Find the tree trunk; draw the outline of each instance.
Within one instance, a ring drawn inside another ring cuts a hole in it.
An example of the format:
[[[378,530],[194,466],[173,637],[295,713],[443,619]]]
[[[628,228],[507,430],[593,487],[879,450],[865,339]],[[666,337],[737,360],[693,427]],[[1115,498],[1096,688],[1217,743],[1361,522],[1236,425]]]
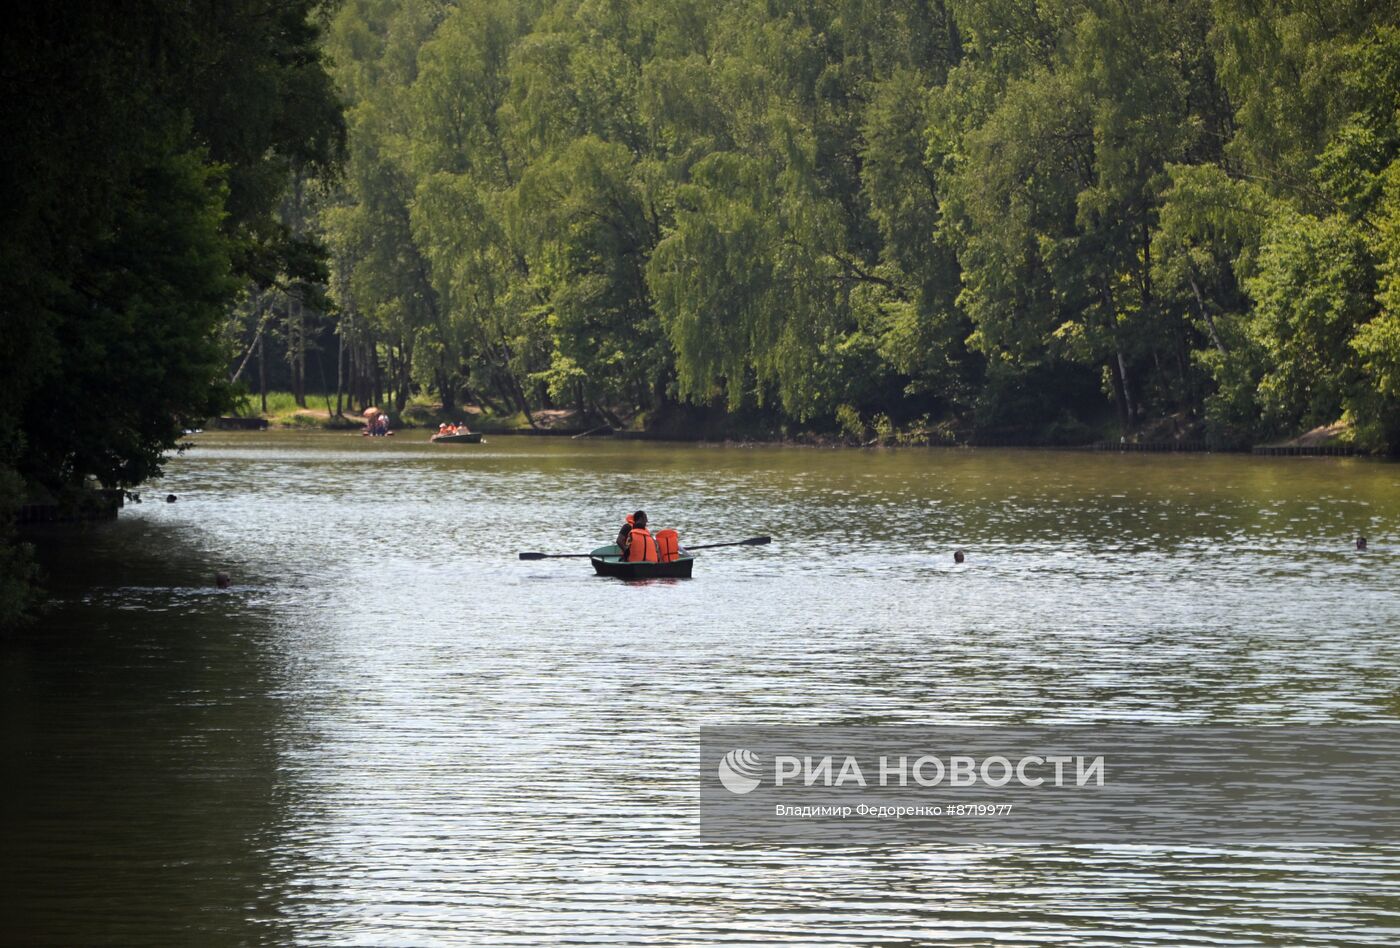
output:
[[[389,400],[393,401],[397,374],[397,356],[393,344],[387,344],[385,361],[386,393]],[[382,402],[379,407],[384,408],[388,406]]]
[[[515,388],[517,395],[521,411],[523,412],[530,427],[534,428],[538,427],[533,417],[526,394],[512,372],[510,378]]]
[[[1126,360],[1120,347],[1116,352],[1116,361],[1120,374],[1122,386],[1124,407],[1126,411],[1130,427],[1134,426],[1138,415],[1137,408],[1134,404],[1131,393],[1131,379],[1127,366]]]
[[[591,403],[597,415],[607,422],[614,428],[621,429],[625,427],[622,421],[610,410],[601,405],[596,399],[592,399]]]
[[[396,403],[397,411],[401,413],[412,395],[412,347],[411,342],[405,344],[401,338],[400,343],[400,362],[399,393]]]
[[[353,412],[361,394],[361,377],[359,353],[360,347],[357,341],[352,338],[348,354],[348,391],[347,400]],[[357,413],[362,411],[365,406],[360,404]]]
[[[250,305],[250,310],[256,324],[254,337],[237,368],[230,379],[230,383],[237,383],[255,352],[259,352],[259,344],[262,338],[268,320],[263,313],[260,294],[255,294]]]
[[[376,394],[378,372],[377,367],[377,353],[373,342],[364,342],[360,350],[361,366],[361,413],[370,406],[376,404],[378,400]]]
[[[288,302],[289,324],[292,330],[290,334],[293,340],[292,360],[293,378],[293,392],[296,405],[300,408],[306,408],[305,387],[305,353],[306,355],[304,312],[300,299],[292,298]]]
[[[1130,393],[1131,381],[1118,337],[1118,329],[1116,315],[1116,306],[1106,276],[1101,275],[1100,289],[1109,335],[1114,341],[1114,354],[1110,362],[1114,390],[1118,403],[1120,417],[1125,433],[1132,429],[1136,415]]]
[[[1222,355],[1227,355],[1228,351],[1219,336],[1215,323],[1204,302],[1203,295],[1197,282],[1193,268],[1188,268],[1188,278],[1196,300],[1200,314],[1205,322],[1213,344]]]
[[[455,409],[455,387],[451,379],[451,374],[447,369],[440,367],[437,373],[437,384],[444,414],[451,414]]]
[[[337,382],[335,409],[336,418],[343,417],[343,408],[342,397],[344,381],[344,359],[345,355],[344,332],[338,333],[337,364],[336,376]]]
[[[533,419],[525,392],[513,372],[508,369],[502,369],[498,373],[502,389],[513,406],[526,417],[527,422],[532,428],[537,426]]]
[[[265,340],[265,335],[260,335],[258,340],[259,388],[262,414],[266,415],[267,409],[266,345]]]
[[[380,407],[384,404],[383,368],[378,357],[377,344],[373,344],[369,347],[370,369],[372,376],[372,392],[374,405]]]
[[[1123,377],[1121,371],[1121,358],[1109,358],[1108,365],[1116,404],[1122,429],[1125,434],[1131,429],[1131,413],[1126,396]]]
[[[486,394],[485,390],[477,391],[472,389],[464,383],[462,387],[462,394],[465,404],[475,404],[480,407],[484,408],[497,415],[502,414],[501,406]]]
[[[1176,338],[1176,354],[1179,376],[1181,380],[1181,394],[1180,409],[1189,414],[1196,401],[1190,371],[1190,347],[1187,332],[1188,328],[1184,316],[1178,312]]]
[[[355,361],[355,395],[358,406],[358,413],[363,414],[364,410],[369,407],[371,394],[369,387],[369,378],[366,357],[366,344],[362,338],[356,344],[353,349]]]

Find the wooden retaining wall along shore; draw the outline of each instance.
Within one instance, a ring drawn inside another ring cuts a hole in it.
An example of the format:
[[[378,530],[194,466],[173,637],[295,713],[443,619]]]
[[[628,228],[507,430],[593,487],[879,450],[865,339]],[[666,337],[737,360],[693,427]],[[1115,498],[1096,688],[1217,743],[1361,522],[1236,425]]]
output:
[[[212,427],[223,430],[266,430],[269,426],[268,420],[260,417],[220,417],[211,420],[207,427]]]
[[[1115,442],[1101,441],[1090,446],[1092,450],[1128,452],[1212,452],[1211,448],[1204,442],[1196,441],[1174,442]],[[1357,452],[1353,445],[1334,445],[1312,446],[1284,445],[1265,445],[1252,447],[1251,454],[1258,456],[1354,456]]]
[[[1244,449],[1216,449],[1201,440],[1136,442],[1102,441],[1085,444],[1048,444],[1015,437],[981,436],[974,434],[962,440],[942,442],[916,442],[909,447],[976,448],[1041,448],[1086,450],[1104,452],[1145,453],[1249,453]],[[598,429],[524,429],[493,433],[541,436],[606,437],[618,440],[641,441],[707,441],[702,435],[687,436],[673,432],[665,433],[618,430],[604,426]],[[1257,446],[1252,449],[1253,454],[1263,456],[1353,456],[1358,453],[1351,445],[1327,445],[1323,446]]]
[[[1252,451],[1253,455],[1270,456],[1351,456],[1356,454],[1355,448],[1349,445],[1291,446],[1287,445],[1266,445],[1253,447]]]
[[[1139,442],[1122,442],[1100,441],[1090,445],[1091,450],[1100,451],[1141,452],[1161,453],[1170,452],[1207,452],[1211,450],[1205,442],[1199,441]]]

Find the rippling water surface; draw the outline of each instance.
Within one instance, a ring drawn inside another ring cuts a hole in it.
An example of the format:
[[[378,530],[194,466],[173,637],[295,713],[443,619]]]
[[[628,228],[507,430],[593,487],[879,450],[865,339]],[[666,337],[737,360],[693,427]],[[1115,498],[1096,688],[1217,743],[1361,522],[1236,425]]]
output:
[[[1400,719],[1400,466],[1360,461],[999,451],[875,451],[693,446],[499,437],[475,447],[327,434],[206,434],[115,524],[46,538],[42,554],[57,602],[41,624],[2,645],[5,734],[3,940],[15,943],[648,944],[745,943],[1092,945],[1395,944],[1400,923],[1400,850],[1092,847],[951,849],[923,842],[879,848],[781,851],[708,847],[697,836],[696,728],[703,724],[1377,723]],[[595,578],[585,560],[518,561],[516,551],[581,552],[612,538],[623,513],[639,506],[693,544],[772,534],[774,545],[701,554],[693,580],[633,584]],[[232,574],[234,589],[213,589],[215,570]],[[1372,538],[1367,554],[1350,548],[1358,531]]]

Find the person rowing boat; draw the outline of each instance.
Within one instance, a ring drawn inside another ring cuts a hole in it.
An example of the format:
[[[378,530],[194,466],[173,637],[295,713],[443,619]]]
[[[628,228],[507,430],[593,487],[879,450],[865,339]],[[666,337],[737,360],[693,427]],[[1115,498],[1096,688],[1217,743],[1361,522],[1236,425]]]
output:
[[[619,543],[598,548],[589,553],[552,554],[536,552],[520,552],[520,560],[538,560],[560,558],[589,558],[597,575],[628,579],[673,578],[690,578],[694,561],[693,551],[727,547],[768,545],[772,538],[768,536],[759,536],[740,541],[709,544],[680,549],[675,529],[660,530],[652,538],[653,544],[646,544],[640,533],[636,534],[638,515],[644,513],[639,511],[628,518],[628,522],[619,533]],[[622,541],[628,541],[634,556],[649,549],[655,549],[660,557],[655,560],[629,559],[627,552],[622,549]],[[642,530],[650,533],[643,518]]]
[[[625,562],[658,562],[660,558],[655,537],[647,530],[648,518],[644,510],[639,510],[628,516],[617,537],[616,544],[621,552],[621,559]]]
[[[670,563],[676,561],[684,554],[679,545],[679,536],[676,530],[671,528],[651,532],[648,528],[648,519],[645,511],[639,510],[627,518],[617,537],[616,543],[621,563]]]

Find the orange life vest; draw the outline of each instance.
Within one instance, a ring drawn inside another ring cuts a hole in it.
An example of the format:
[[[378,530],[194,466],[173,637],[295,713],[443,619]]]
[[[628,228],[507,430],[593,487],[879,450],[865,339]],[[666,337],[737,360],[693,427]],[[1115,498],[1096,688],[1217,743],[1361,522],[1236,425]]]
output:
[[[668,528],[659,531],[654,535],[658,549],[659,561],[663,563],[674,562],[679,558],[678,534],[676,530]]]
[[[645,528],[635,527],[630,530],[625,562],[655,562],[659,560],[656,540]]]

